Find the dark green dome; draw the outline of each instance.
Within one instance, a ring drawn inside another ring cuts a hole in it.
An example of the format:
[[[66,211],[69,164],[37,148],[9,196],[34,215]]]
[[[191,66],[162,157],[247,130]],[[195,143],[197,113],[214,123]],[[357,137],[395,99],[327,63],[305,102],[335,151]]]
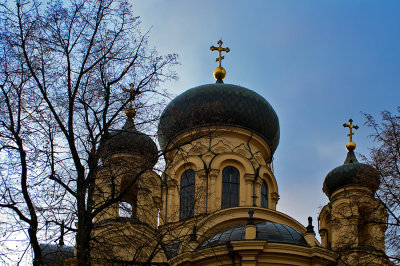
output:
[[[261,96],[255,92],[240,86],[220,83],[208,84],[193,88],[183,93],[170,102],[164,111],[161,117],[158,129],[158,137],[161,148],[165,149],[171,139],[180,133],[196,127],[211,125],[230,125],[244,128],[256,133],[264,139],[270,147],[273,154],[279,143],[280,131],[278,118],[274,110],[268,102]]]
[[[106,138],[104,145],[103,158],[104,158],[113,154],[122,153],[126,153],[135,155],[139,156],[149,163],[155,165],[158,154],[158,150],[156,145],[154,141],[147,135],[136,130],[134,123],[132,118],[127,118],[126,122],[121,130],[113,130]]]
[[[302,234],[298,231],[289,226],[281,224],[268,221],[263,222],[256,224],[256,240],[265,240],[272,243],[281,243],[297,245],[304,246],[308,246],[308,245]],[[245,240],[245,232],[246,224],[238,225],[228,229],[216,234],[199,246],[200,249],[204,248],[217,247],[215,246],[225,245],[231,241],[238,241]]]
[[[329,197],[335,191],[339,189],[348,185],[360,185],[365,186],[369,188],[374,192],[378,189],[380,182],[379,174],[375,168],[367,164],[359,163],[353,151],[349,151],[346,158],[344,164],[336,168],[329,172],[324,181],[323,186],[323,192]]]

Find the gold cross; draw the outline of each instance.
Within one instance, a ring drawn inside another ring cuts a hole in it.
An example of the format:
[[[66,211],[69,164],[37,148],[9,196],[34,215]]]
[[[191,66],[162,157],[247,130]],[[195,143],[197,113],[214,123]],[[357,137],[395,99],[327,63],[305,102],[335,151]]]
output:
[[[349,119],[349,124],[344,123],[343,126],[344,127],[348,127],[349,129],[349,134],[346,135],[349,136],[350,140],[351,143],[352,141],[352,137],[354,134],[352,130],[354,127],[354,129],[358,129],[359,127],[356,125],[354,125],[352,124],[353,120],[351,119]]]
[[[128,86],[130,86],[130,89],[122,88],[125,93],[130,93],[130,107],[132,107],[132,101],[133,101],[135,97],[134,93],[137,91],[134,89],[134,83],[132,83]]]
[[[219,67],[221,67],[221,62],[224,58],[224,56],[221,56],[221,52],[223,51],[227,53],[229,53],[230,49],[228,47],[224,48],[222,48],[222,45],[223,43],[220,39],[218,42],[219,47],[212,46],[211,45],[210,50],[213,51],[217,50],[219,54],[219,56],[220,57],[216,58],[216,62],[219,62]]]
[[[136,113],[132,106],[132,102],[135,98],[136,95],[134,93],[137,91],[134,88],[134,83],[131,83],[130,85],[130,89],[123,88],[123,91],[126,93],[130,93],[130,97],[129,106],[125,111],[126,116],[129,118],[133,119],[135,117]]]

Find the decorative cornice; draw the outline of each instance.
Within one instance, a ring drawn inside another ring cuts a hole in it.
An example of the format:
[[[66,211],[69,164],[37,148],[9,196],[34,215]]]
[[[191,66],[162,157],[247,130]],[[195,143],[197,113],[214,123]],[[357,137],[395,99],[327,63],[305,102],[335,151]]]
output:
[[[255,174],[247,174],[247,173],[244,175],[246,182],[253,182],[255,178]]]
[[[275,204],[279,201],[280,197],[278,193],[274,192],[271,193],[271,198],[275,203]]]
[[[202,178],[206,178],[206,170],[205,169],[201,169],[201,170],[196,171],[196,174],[199,176],[197,177],[204,179]]]
[[[176,181],[173,179],[169,179],[166,181],[167,183],[168,188],[176,187],[177,185]]]
[[[209,177],[212,179],[216,179],[218,177],[220,170],[218,169],[210,169],[209,173]]]
[[[158,196],[153,196],[153,200],[156,206],[160,208],[161,206],[161,202],[162,204],[161,198]]]

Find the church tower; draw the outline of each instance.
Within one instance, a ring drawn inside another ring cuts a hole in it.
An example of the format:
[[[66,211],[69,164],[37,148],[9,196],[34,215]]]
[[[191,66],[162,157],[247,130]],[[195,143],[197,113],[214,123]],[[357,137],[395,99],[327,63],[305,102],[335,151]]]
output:
[[[94,196],[94,207],[97,209],[105,207],[101,213],[94,219],[94,229],[91,237],[93,238],[91,249],[94,265],[103,265],[107,262],[132,261],[141,261],[150,258],[152,242],[155,242],[154,231],[158,227],[157,220],[160,201],[161,185],[160,177],[152,170],[158,159],[158,150],[156,145],[150,137],[140,132],[135,128],[134,119],[136,113],[131,104],[126,111],[126,122],[122,129],[111,132],[104,143],[102,157],[103,164],[97,172]]]
[[[378,172],[371,166],[358,162],[354,152],[356,145],[352,140],[353,130],[359,128],[353,124],[351,118],[348,124],[342,125],[349,128],[349,133],[350,141],[345,145],[348,152],[344,164],[332,170],[326,177],[323,184],[323,190],[329,199],[329,203],[323,207],[319,216],[320,224],[320,228],[319,232],[321,237],[322,246],[338,252],[338,265],[380,265],[389,263],[385,255],[385,244],[386,214],[383,204],[373,196],[380,184],[380,180]]]
[[[94,206],[102,209],[94,222],[91,251],[93,265],[249,265],[302,265],[306,266],[337,265],[391,265],[385,254],[386,213],[384,207],[374,195],[380,184],[379,175],[373,167],[358,162],[354,152],[356,145],[352,140],[353,130],[357,128],[350,119],[348,124],[350,141],[346,146],[348,153],[344,164],[332,170],[325,178],[323,189],[330,202],[321,210],[318,227],[322,243],[317,242],[311,216],[307,227],[288,215],[277,210],[279,197],[277,180],[272,169],[273,155],[279,143],[280,131],[278,116],[268,101],[255,92],[244,87],[223,82],[227,71],[220,65],[224,58],[221,54],[231,50],[223,47],[220,40],[217,47],[211,46],[210,50],[218,52],[218,67],[214,70],[215,83],[203,85],[188,90],[171,101],[161,115],[157,133],[165,165],[161,176],[152,170],[158,159],[157,147],[151,138],[136,129],[133,120],[135,112],[131,105],[126,112],[127,118],[123,128],[112,132],[103,144],[102,165],[98,171],[94,191]]]
[[[277,181],[274,175],[271,165],[274,153],[279,143],[280,130],[278,116],[267,100],[253,91],[237,85],[223,83],[226,73],[220,62],[225,58],[220,54],[231,50],[222,47],[222,41],[218,41],[218,47],[211,46],[210,50],[218,52],[218,66],[214,72],[216,83],[199,86],[188,90],[171,101],[162,114],[158,130],[159,143],[163,151],[166,164],[163,179],[160,218],[160,229],[168,233],[165,249],[165,254],[170,265],[266,265],[270,264],[327,265],[334,262],[335,253],[320,247],[311,224],[306,228],[300,223],[289,216],[276,210],[279,198]]]
[[[218,60],[219,65],[214,72],[216,83],[199,86],[189,90],[172,100],[163,113],[160,121],[158,134],[161,147],[165,152],[166,168],[164,176],[165,180],[163,203],[164,207],[161,211],[161,223],[168,223],[214,213],[219,210],[237,207],[260,207],[275,210],[279,197],[277,184],[271,168],[272,156],[279,143],[279,123],[277,115],[269,103],[257,93],[240,86],[222,83],[227,71],[221,67],[222,58],[221,51],[229,52],[229,48],[222,48],[221,40],[218,47],[210,47],[219,52]]]

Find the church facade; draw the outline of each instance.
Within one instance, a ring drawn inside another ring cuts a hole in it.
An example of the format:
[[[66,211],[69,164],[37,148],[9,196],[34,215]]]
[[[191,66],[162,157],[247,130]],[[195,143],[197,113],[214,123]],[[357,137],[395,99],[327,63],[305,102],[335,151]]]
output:
[[[104,167],[99,171],[96,183],[97,194],[94,200],[97,205],[111,195],[115,187],[126,193],[120,204],[111,206],[95,219],[92,250],[94,265],[125,265],[130,264],[157,265],[392,265],[385,255],[385,232],[386,213],[381,203],[373,196],[379,185],[379,176],[373,167],[358,162],[354,153],[355,145],[351,137],[356,126],[348,123],[350,140],[346,146],[348,153],[344,163],[331,171],[325,178],[323,189],[330,201],[321,211],[317,226],[313,226],[311,217],[306,226],[284,213],[277,211],[279,196],[278,184],[271,167],[272,158],[279,143],[280,130],[278,117],[270,104],[255,92],[243,87],[224,83],[225,71],[221,66],[222,52],[230,52],[219,43],[218,47],[211,46],[211,50],[219,52],[219,65],[213,73],[217,83],[204,85],[188,90],[171,101],[164,111],[159,122],[158,136],[164,159],[162,174],[153,170],[157,157],[157,147],[150,137],[137,131],[133,123],[134,109],[127,109],[127,121],[123,129],[115,131],[105,144]],[[320,233],[321,243],[316,239],[316,233]],[[132,177],[139,177],[135,182]]]

